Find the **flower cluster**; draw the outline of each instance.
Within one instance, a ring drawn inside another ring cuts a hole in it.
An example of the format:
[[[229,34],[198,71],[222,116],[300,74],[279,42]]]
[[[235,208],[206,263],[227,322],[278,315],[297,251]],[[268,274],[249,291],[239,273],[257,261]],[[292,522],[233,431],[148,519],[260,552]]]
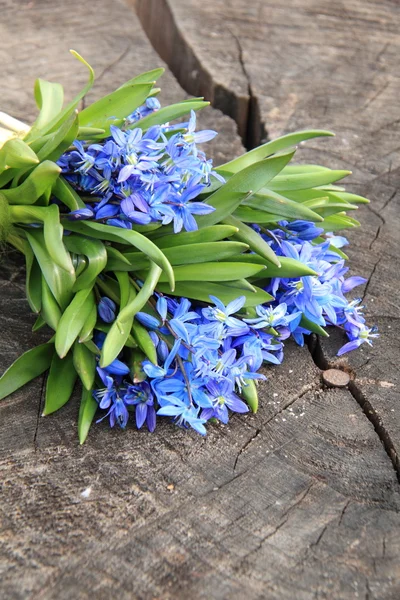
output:
[[[129,382],[130,368],[118,359],[104,369],[96,368],[105,387],[95,391],[94,395],[101,409],[106,409],[112,427],[117,423],[124,429],[128,421],[130,410],[135,410],[136,425],[140,429],[145,422],[150,432],[155,430],[156,415],[172,417],[177,425],[192,428],[204,436],[206,422],[213,418],[227,424],[229,417],[228,411],[243,413],[249,409],[239,396],[244,396],[251,380],[266,379],[259,371],[264,362],[279,365],[283,359],[284,340],[292,336],[299,345],[304,345],[304,335],[312,332],[300,323],[304,316],[314,324],[342,326],[351,340],[338,351],[339,356],[378,336],[376,329],[367,327],[359,305],[360,299],[348,301],[344,294],[366,281],[360,277],[343,278],[348,270],[336,250],[337,246],[348,242],[344,238],[336,236],[318,244],[309,242],[321,233],[313,224],[302,222],[280,223],[285,228],[260,234],[270,241],[278,255],[295,258],[316,271],[317,275],[294,278],[274,278],[267,287],[276,297],[272,303],[255,307],[255,316],[250,318],[241,313],[245,298],[241,297],[225,306],[217,297],[209,296],[215,306],[191,308],[191,303],[185,297],[179,301],[159,294],[154,311],[138,312],[136,320],[147,329],[156,350],[157,365],[146,359],[142,364],[142,373],[138,380],[133,375],[133,384]],[[98,304],[99,317],[107,324],[114,321],[117,308],[113,301],[104,296]],[[100,348],[105,334],[97,331],[96,342]]]
[[[265,289],[275,297],[274,306],[287,308],[286,318],[292,318],[290,329],[292,336],[299,345],[304,345],[304,334],[311,334],[310,330],[300,324],[299,314],[318,326],[334,325],[343,328],[350,340],[337,352],[339,356],[356,348],[365,342],[372,346],[372,339],[378,336],[376,327],[368,328],[365,324],[360,297],[350,301],[344,296],[354,288],[365,283],[366,279],[358,276],[344,277],[349,269],[345,265],[345,259],[341,257],[340,248],[348,244],[346,237],[329,234],[321,239],[322,229],[307,221],[280,221],[280,229],[264,230],[258,226],[253,226],[264,240],[268,242],[277,255],[295,259],[315,271],[316,274],[295,278],[271,278]],[[260,327],[269,325],[268,318],[262,316],[261,311],[265,309],[256,308],[260,318],[258,322]]]
[[[209,141],[217,135],[213,130],[196,131],[196,115],[192,110],[189,122],[171,126],[152,126],[144,134],[140,127],[134,127],[135,122],[160,108],[157,98],[149,98],[145,106],[138,109],[126,119],[124,127],[110,126],[111,136],[100,143],[85,144],[78,141],[74,141],[75,148],[62,156],[59,163],[66,178],[79,192],[92,194],[93,198],[86,198],[86,207],[70,212],[70,219],[90,219],[131,230],[133,225],[147,225],[151,223],[173,224],[174,232],[197,230],[197,225],[193,215],[206,215],[216,210],[204,202],[193,201],[210,182],[210,177],[215,177],[223,183],[223,178],[212,169],[212,161],[207,159],[204,153],[197,148],[197,144]]]
[[[155,429],[158,416],[170,416],[177,425],[205,434],[208,421],[228,422],[231,414],[257,410],[257,380],[265,379],[262,364],[279,365],[283,359],[285,341],[291,337],[301,346],[310,332],[323,334],[325,325],[340,327],[350,340],[339,349],[339,356],[364,344],[371,344],[378,334],[366,324],[361,299],[348,300],[346,294],[366,280],[360,277],[347,277],[345,238],[330,232],[360,225],[346,213],[369,201],[335,184],[350,173],[316,165],[289,165],[296,145],[313,138],[333,135],[326,130],[307,130],[290,133],[216,167],[197,146],[214,138],[216,131],[196,131],[196,112],[208,105],[200,97],[162,108],[155,95],[160,91],[154,86],[163,69],[146,72],[79,112],[77,107],[94,82],[94,71],[76,52],[72,54],[90,70],[88,84],[65,109],[58,106],[60,85],[38,80],[36,86],[42,99],[39,116],[32,128],[1,114],[2,123],[13,131],[0,146],[0,205],[13,228],[0,224],[0,236],[25,255],[27,270],[27,300],[37,316],[34,331],[48,325],[53,331],[48,342],[26,352],[0,377],[0,399],[49,368],[43,414],[52,414],[68,401],[78,375],[83,387],[78,422],[79,440],[83,443],[99,407],[112,426],[126,427],[131,414],[139,428]],[[59,380],[61,360],[63,377]]]
[[[279,363],[282,345],[269,334],[252,328],[245,320],[231,315],[240,311],[246,298],[241,297],[225,306],[219,299],[211,297],[215,306],[191,309],[191,303],[185,297],[179,301],[159,295],[155,315],[140,311],[135,318],[149,330],[157,355],[157,365],[146,359],[142,364],[142,377],[134,378],[133,384],[128,382],[129,366],[118,359],[104,369],[98,367],[97,371],[105,387],[95,391],[94,395],[101,409],[106,409],[112,426],[117,423],[122,427],[126,427],[130,407],[134,407],[137,427],[141,427],[146,422],[148,429],[153,432],[155,425],[155,414],[173,417],[177,424],[184,427],[191,427],[202,434],[207,433],[204,424],[212,418],[227,424],[229,418],[228,410],[240,413],[248,412],[248,407],[238,396],[253,379],[265,379],[264,375],[257,373],[264,359]],[[98,307],[100,318],[108,323],[113,308],[111,299],[103,298]],[[95,342],[101,347],[104,334],[98,333]]]

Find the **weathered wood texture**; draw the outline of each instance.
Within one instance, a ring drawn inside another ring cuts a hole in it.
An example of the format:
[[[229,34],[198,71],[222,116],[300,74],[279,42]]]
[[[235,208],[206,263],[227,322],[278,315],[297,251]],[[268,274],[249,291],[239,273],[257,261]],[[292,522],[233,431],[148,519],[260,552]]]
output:
[[[137,4],[142,21],[154,44],[188,92],[209,94],[215,104],[235,118],[245,143],[255,142],[264,128],[273,135],[297,128],[332,127],[338,134],[334,142],[312,142],[301,158],[340,167],[354,165],[353,190],[371,196],[373,207],[359,212],[365,229],[352,235],[352,269],[370,277],[366,292],[369,310],[382,327],[383,339],[374,350],[364,350],[348,361],[357,376],[350,390],[325,390],[310,352],[288,344],[284,366],[266,370],[269,379],[262,387],[259,414],[233,417],[229,425],[212,428],[206,439],[162,423],[153,436],[130,427],[126,432],[110,431],[105,423],[95,426],[84,448],[78,446],[76,436],[77,396],[55,416],[40,418],[42,381],[35,382],[1,404],[2,535],[1,588],[5,599],[135,598],[338,599],[396,600],[400,595],[400,508],[399,485],[388,452],[397,452],[400,424],[395,400],[398,393],[396,342],[398,268],[387,266],[396,260],[398,217],[396,138],[398,85],[396,58],[398,19],[396,3],[293,1],[279,7],[270,2],[207,1],[145,0]],[[101,74],[97,94],[111,90],[134,73],[160,64],[130,7],[118,2],[1,2],[0,49],[3,67],[2,108],[22,117],[35,115],[30,92],[36,74],[64,82],[71,96],[83,83],[85,74],[65,53],[70,46],[82,53]],[[13,254],[1,263],[0,370],[32,344],[31,317],[24,299],[23,272]],[[241,152],[233,121],[209,109],[204,121],[221,132],[213,152],[217,161]],[[315,348],[314,359],[324,368],[342,340]],[[164,77],[165,101],[176,100],[183,92],[169,73]],[[372,419],[362,398],[367,399],[383,425]],[[195,90],[188,81],[203,81]]]

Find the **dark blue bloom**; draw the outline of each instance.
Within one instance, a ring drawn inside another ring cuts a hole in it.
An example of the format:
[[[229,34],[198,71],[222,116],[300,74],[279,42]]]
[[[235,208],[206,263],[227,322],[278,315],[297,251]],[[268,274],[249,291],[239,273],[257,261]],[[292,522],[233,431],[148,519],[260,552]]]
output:
[[[109,323],[114,322],[116,315],[116,305],[113,300],[107,297],[102,297],[98,304],[98,313],[100,317],[104,322]]]
[[[73,220],[80,220],[89,219],[93,217],[94,213],[92,209],[87,207],[78,209],[72,211],[67,215],[68,219]]]
[[[159,321],[153,316],[148,314],[148,313],[143,312],[140,312],[136,313],[135,318],[144,326],[149,329],[157,329],[160,325]]]

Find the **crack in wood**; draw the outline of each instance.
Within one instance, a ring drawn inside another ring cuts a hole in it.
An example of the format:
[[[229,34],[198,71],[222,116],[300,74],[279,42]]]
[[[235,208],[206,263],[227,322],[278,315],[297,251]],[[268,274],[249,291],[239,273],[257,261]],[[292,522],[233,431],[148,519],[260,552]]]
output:
[[[203,64],[187,41],[176,22],[167,0],[138,0],[133,4],[146,35],[158,54],[164,60],[182,88],[188,93],[194,96],[202,96],[211,103],[213,107],[220,110],[235,121],[242,141],[247,150],[251,150],[267,138],[267,132],[261,118],[258,98],[253,92],[249,75],[247,71],[243,57],[243,51],[238,37],[230,31],[238,50],[238,58],[242,71],[247,83],[247,94],[243,95],[232,90],[216,80]]]
[[[290,513],[298,507],[304,500],[307,497],[311,490],[316,484],[313,480],[299,498],[282,514],[280,518],[280,522],[274,527],[274,529],[262,538],[259,541],[256,547],[242,557],[239,567],[240,568],[247,559],[252,555],[259,552],[262,548],[266,541],[267,541],[278,533],[280,529],[282,529],[288,521],[290,516]]]
[[[133,46],[133,42],[130,42],[125,49],[117,58],[104,68],[102,72],[96,78],[96,83],[98,83],[106,74],[120,63],[128,54],[129,53]]]
[[[389,458],[396,473],[400,485],[400,458],[389,433],[385,427],[379,414],[375,409],[357,384],[356,373],[353,373],[353,377],[348,385],[348,390],[361,408],[365,416],[369,420],[381,442]],[[321,345],[319,336],[314,335],[309,345],[309,349],[312,357],[315,363],[322,371],[330,368],[342,369],[340,365],[330,362],[324,354],[323,349]]]
[[[38,449],[38,445],[37,440],[42,409],[42,405],[44,404],[43,399],[44,398],[45,386],[47,378],[46,374],[45,373],[42,378],[42,382],[41,389],[39,397],[37,415],[36,419],[36,423],[33,440],[34,451],[36,452]]]
[[[233,33],[229,28],[228,30],[235,41],[238,49],[238,59],[244,76],[247,82],[248,93],[249,99],[248,106],[246,132],[243,142],[247,150],[250,150],[258,146],[263,142],[268,141],[268,133],[265,127],[265,123],[262,123],[258,97],[254,94],[250,76],[247,70],[244,59],[242,46],[239,37]]]

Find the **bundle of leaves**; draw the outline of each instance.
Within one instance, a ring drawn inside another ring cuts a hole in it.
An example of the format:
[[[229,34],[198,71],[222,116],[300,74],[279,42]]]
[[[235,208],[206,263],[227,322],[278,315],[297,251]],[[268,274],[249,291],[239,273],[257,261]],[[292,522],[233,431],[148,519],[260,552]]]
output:
[[[26,352],[0,378],[0,397],[4,397],[48,370],[44,415],[54,412],[68,401],[79,376],[83,388],[78,425],[79,439],[84,442],[98,407],[112,424],[125,427],[131,414],[139,428],[155,429],[157,416],[169,416],[179,425],[205,434],[207,421],[228,422],[230,412],[257,411],[256,380],[265,379],[262,363],[281,364],[285,340],[292,336],[300,346],[311,332],[326,336],[325,326],[334,325],[344,330],[350,340],[338,351],[342,354],[372,340],[377,334],[365,324],[359,299],[348,300],[345,295],[365,279],[346,276],[345,255],[341,249],[348,241],[336,231],[360,225],[346,213],[369,201],[346,191],[336,183],[350,173],[314,165],[289,165],[298,143],[332,133],[319,129],[284,135],[216,168],[199,147],[217,134],[213,131],[196,131],[196,111],[209,104],[197,98],[162,108],[156,96],[160,90],[154,87],[162,68],[141,74],[78,113],[77,107],[94,82],[94,71],[78,54],[72,53],[89,68],[89,84],[64,108],[62,86],[38,79],[35,85],[35,97],[40,113],[31,128],[1,112],[0,185],[1,237],[26,256],[26,297],[37,318],[33,329],[52,328],[49,341]]]

